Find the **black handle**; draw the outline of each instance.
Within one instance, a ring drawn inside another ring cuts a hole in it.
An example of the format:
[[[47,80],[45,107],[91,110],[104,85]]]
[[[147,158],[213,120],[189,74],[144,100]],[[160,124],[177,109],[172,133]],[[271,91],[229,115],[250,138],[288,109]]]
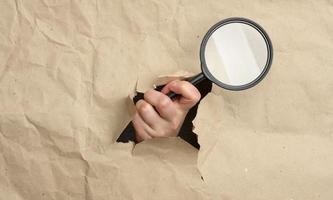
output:
[[[203,73],[201,73],[197,74],[197,75],[186,80],[187,81],[194,85],[195,86],[202,81],[206,79],[206,78]],[[144,97],[143,93],[139,93],[133,98],[133,102],[136,104],[139,100],[144,98]],[[176,97],[180,95],[173,92],[169,92],[167,95],[168,97],[172,99],[176,98]],[[156,88],[155,90],[159,91],[163,88],[161,87]]]
[[[203,73],[199,73],[199,74],[195,76],[190,78],[187,80],[185,80],[191,83],[191,84],[195,86],[202,81],[206,79],[206,78]],[[166,95],[172,99],[177,97],[178,96],[180,95],[173,92],[170,92]]]

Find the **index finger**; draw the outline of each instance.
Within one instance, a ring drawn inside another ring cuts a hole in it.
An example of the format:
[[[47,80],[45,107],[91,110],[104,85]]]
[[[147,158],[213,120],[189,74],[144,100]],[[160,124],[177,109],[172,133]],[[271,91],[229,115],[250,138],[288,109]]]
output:
[[[176,108],[171,99],[164,94],[155,90],[148,90],[144,95],[144,99],[149,103],[155,107],[160,115],[165,119],[169,121],[170,121],[175,117],[176,113]]]
[[[189,108],[193,107],[200,99],[201,97],[201,95],[197,88],[193,85],[187,81],[182,81],[176,80],[169,83],[163,88],[161,92],[165,94],[166,94],[171,91],[181,95],[181,99],[180,97],[179,102],[183,107],[190,109]]]

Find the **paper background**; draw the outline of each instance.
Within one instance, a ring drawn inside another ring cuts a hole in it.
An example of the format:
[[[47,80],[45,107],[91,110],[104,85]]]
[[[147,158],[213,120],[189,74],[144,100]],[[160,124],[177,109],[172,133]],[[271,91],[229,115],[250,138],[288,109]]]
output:
[[[37,1],[0,1],[0,199],[190,199],[333,199],[333,175],[333,56],[333,4],[331,0],[309,1],[217,1],[181,0],[159,1],[152,0],[72,1]],[[133,150],[133,144],[113,144],[130,119],[126,97],[134,90],[137,80],[141,79],[142,87],[150,87],[157,76],[181,70],[197,73],[200,69],[198,52],[201,39],[210,26],[220,20],[232,16],[241,16],[251,18],[263,26],[271,37],[274,47],[274,62],[268,77],[255,88],[241,92],[230,92],[216,88],[200,105],[196,122],[196,128],[202,148],[198,154],[194,148],[177,138],[153,140],[136,145]]]

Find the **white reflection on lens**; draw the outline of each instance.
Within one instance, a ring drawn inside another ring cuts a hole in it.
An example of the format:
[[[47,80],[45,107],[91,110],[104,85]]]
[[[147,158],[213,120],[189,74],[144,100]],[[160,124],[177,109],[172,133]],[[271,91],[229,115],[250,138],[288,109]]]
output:
[[[230,23],[219,28],[212,34],[207,43],[205,51],[205,58],[208,71],[217,79],[221,82],[229,85],[238,86],[247,84],[256,79],[262,72],[266,64],[268,55],[266,42],[261,34],[256,29],[249,25],[241,23]]]

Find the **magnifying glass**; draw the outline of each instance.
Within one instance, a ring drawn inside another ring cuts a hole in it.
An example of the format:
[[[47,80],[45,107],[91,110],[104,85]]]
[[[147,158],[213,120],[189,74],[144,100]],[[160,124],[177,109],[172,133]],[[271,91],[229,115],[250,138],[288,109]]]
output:
[[[271,67],[273,56],[273,49],[271,41],[267,33],[260,25],[249,19],[243,18],[228,18],[219,22],[210,28],[204,37],[200,47],[201,73],[187,80],[194,85],[196,85],[202,81],[207,79],[224,89],[236,91],[247,89],[252,87],[259,83],[266,75]],[[178,95],[171,92],[167,94],[170,98],[174,98]]]

